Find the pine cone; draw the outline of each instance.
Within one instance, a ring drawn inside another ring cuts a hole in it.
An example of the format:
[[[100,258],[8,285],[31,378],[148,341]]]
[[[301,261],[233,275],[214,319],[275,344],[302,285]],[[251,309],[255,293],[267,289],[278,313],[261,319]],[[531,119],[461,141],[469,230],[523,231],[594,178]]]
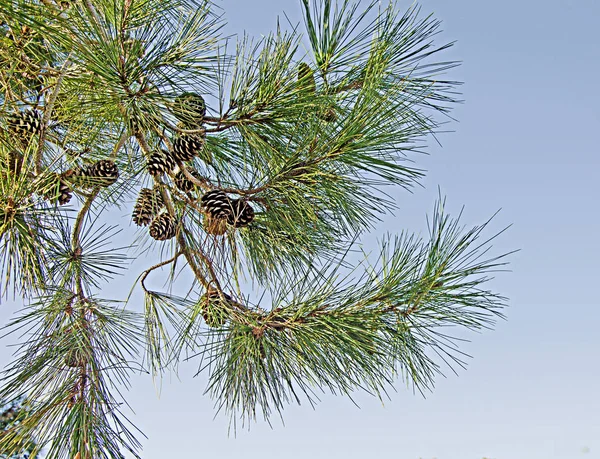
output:
[[[62,178],[59,174],[53,173],[51,177],[52,183],[53,181],[50,191],[45,194],[45,198],[53,202],[57,202],[61,205],[65,205],[72,199],[72,195],[70,187],[68,185]]]
[[[115,183],[119,176],[118,168],[114,162],[110,160],[101,160],[86,169],[86,175],[91,178],[91,185],[96,186],[106,187]]]
[[[177,188],[185,193],[190,192],[194,189],[195,186],[193,182],[186,177],[183,171],[179,171],[176,175],[174,179],[174,183]],[[198,172],[194,169],[188,169],[191,175],[200,180],[201,178]]]
[[[167,173],[171,171],[175,168],[176,164],[175,158],[173,157],[171,153],[165,150],[160,150],[152,153],[152,154],[147,163],[147,169],[150,174],[154,176],[161,175]]]
[[[204,143],[204,139],[197,135],[182,135],[175,139],[173,145],[173,150],[172,154],[175,159],[183,162],[191,160],[200,153]]]
[[[242,199],[236,200],[231,200],[231,213],[227,217],[227,223],[235,227],[243,227],[249,225],[253,221],[254,217],[254,211],[250,204]]]
[[[8,154],[6,165],[9,172],[15,175],[19,175],[21,173],[24,157],[23,159],[23,155],[20,151],[12,149],[14,150],[9,151]]]
[[[72,195],[71,190],[67,184],[62,180],[60,180],[59,185],[59,189],[58,202],[60,205],[64,205],[68,203],[69,203],[72,198]]]
[[[201,205],[205,208],[207,213],[212,217],[218,219],[225,219],[231,214],[232,210],[229,197],[221,190],[212,190],[201,197]]]
[[[227,229],[227,218],[220,218],[214,217],[209,213],[207,213],[204,218],[203,222],[203,226],[206,232],[210,234],[219,236],[224,234]]]
[[[160,214],[153,219],[150,225],[149,232],[150,236],[155,239],[161,241],[167,240],[173,238],[176,233],[176,226],[174,218],[169,214],[165,212]]]
[[[16,114],[12,114],[7,117],[7,123],[9,127],[18,134],[23,135],[29,135],[31,134],[38,135],[41,130],[42,118],[39,112],[32,110],[28,110]]]
[[[80,166],[82,167],[76,167],[64,173],[67,177],[75,179],[80,178],[84,178],[89,176],[89,167],[85,166]]]
[[[199,126],[203,121],[206,111],[206,104],[204,98],[198,94],[187,92],[175,98],[172,108],[173,114],[188,127],[192,127]]]
[[[88,171],[89,167],[84,166],[69,169],[62,174],[63,178],[73,185],[77,187],[91,187]]]
[[[227,310],[231,308],[232,297],[229,295],[223,292],[223,297],[219,294],[218,290],[210,288],[199,300],[203,318],[207,325],[213,328],[220,328],[225,324],[229,315]]]
[[[142,188],[135,204],[132,217],[134,223],[138,226],[147,226],[158,213],[163,206],[162,198],[158,190],[154,189]]]

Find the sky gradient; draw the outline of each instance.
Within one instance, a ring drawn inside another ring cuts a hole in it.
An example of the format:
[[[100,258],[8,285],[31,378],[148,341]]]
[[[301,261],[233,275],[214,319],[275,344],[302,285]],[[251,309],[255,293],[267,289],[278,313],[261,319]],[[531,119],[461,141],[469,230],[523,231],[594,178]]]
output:
[[[284,413],[285,427],[275,418],[272,428],[262,422],[228,437],[226,415],[214,417],[213,402],[203,394],[207,377],[191,378],[198,364],[183,365],[179,376],[166,376],[159,397],[150,376],[135,376],[127,398],[135,412],[131,417],[146,436],[142,458],[299,459],[363,458],[514,459],[600,459],[600,302],[595,288],[599,274],[600,245],[599,186],[600,158],[597,136],[600,129],[600,99],[596,80],[600,73],[599,2],[593,0],[473,2],[421,0],[422,11],[444,21],[438,43],[458,40],[444,58],[463,61],[449,76],[465,83],[461,88],[464,103],[452,112],[457,121],[446,126],[454,132],[440,135],[441,147],[431,139],[427,156],[417,157],[417,165],[428,171],[423,188],[395,193],[400,209],[377,227],[374,238],[386,231],[398,234],[402,229],[426,234],[426,215],[431,213],[439,187],[454,215],[465,205],[463,224],[479,225],[501,208],[488,233],[514,225],[494,243],[495,253],[521,249],[511,257],[511,272],[499,274],[488,287],[510,298],[506,321],[500,322],[494,330],[472,335],[462,348],[472,356],[467,370],[437,380],[435,390],[424,398],[399,383],[384,407],[377,399],[357,393],[358,408],[347,398],[325,395],[314,411],[308,404],[288,407]],[[300,0],[217,0],[229,22],[226,34],[246,32],[257,37],[272,30],[285,10],[292,23],[301,23]],[[5,339],[0,356],[2,365],[10,358]],[[3,305],[0,317],[4,322],[11,308]],[[408,8],[410,2],[399,2],[399,9]]]

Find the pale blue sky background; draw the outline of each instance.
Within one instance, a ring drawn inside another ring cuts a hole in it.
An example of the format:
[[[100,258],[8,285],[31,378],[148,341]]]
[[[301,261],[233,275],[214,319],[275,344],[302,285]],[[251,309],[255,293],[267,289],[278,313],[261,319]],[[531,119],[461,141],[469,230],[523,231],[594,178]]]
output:
[[[136,377],[128,397],[138,426],[148,435],[142,456],[147,459],[182,458],[317,458],[380,458],[497,459],[600,459],[600,302],[598,295],[600,245],[598,132],[600,128],[598,81],[600,71],[599,2],[593,0],[469,1],[421,0],[424,13],[432,12],[445,23],[440,41],[459,41],[446,57],[462,60],[464,64],[450,75],[466,83],[462,88],[465,103],[453,112],[458,121],[448,127],[456,132],[440,136],[442,148],[430,141],[429,156],[420,157],[417,164],[429,170],[424,189],[396,193],[401,209],[379,226],[378,231],[425,230],[425,214],[431,212],[439,184],[454,212],[466,205],[464,224],[477,225],[502,207],[492,229],[515,225],[495,243],[498,252],[521,248],[512,258],[512,273],[501,274],[489,286],[511,298],[506,322],[499,323],[495,331],[476,335],[462,348],[474,356],[467,370],[438,379],[435,391],[424,399],[397,383],[397,391],[384,406],[370,396],[356,394],[360,409],[343,397],[325,396],[315,411],[307,405],[290,407],[284,412],[286,426],[275,420],[273,429],[261,422],[228,438],[226,415],[214,417],[213,402],[203,394],[206,377],[191,378],[196,364],[183,366],[180,376],[164,379],[159,400],[150,377]],[[299,0],[221,0],[229,22],[227,33],[267,34],[285,10],[293,21],[301,21]],[[2,348],[2,364],[9,356]],[[411,3],[399,2],[402,9]]]

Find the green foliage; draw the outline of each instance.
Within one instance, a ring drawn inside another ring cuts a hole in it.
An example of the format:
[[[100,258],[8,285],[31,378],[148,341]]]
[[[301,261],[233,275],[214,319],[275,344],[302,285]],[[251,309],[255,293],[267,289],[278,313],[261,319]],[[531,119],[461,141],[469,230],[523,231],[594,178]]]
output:
[[[200,370],[208,373],[208,392],[236,424],[281,413],[287,403],[306,399],[314,405],[323,391],[349,396],[358,389],[382,398],[399,378],[421,391],[432,389],[436,374],[464,365],[463,355],[447,328],[477,330],[493,326],[506,300],[486,287],[490,274],[505,265],[504,256],[487,256],[493,237],[482,236],[487,224],[467,230],[445,212],[443,198],[435,206],[428,239],[405,234],[387,236],[381,243],[379,256],[353,266],[356,245],[382,216],[397,208],[385,187],[412,188],[425,173],[413,165],[414,155],[423,150],[427,136],[437,131],[455,101],[456,82],[441,78],[455,63],[436,60],[450,45],[433,45],[440,23],[413,6],[400,16],[396,5],[324,0],[301,0],[310,52],[301,54],[301,30],[277,31],[257,41],[244,35],[230,55],[220,34],[223,23],[208,0],[104,0],[73,2],[50,0],[0,0],[0,268],[2,296],[21,296],[27,305],[6,327],[20,342],[19,350],[3,374],[0,398],[9,402],[28,399],[17,427],[0,438],[1,454],[18,454],[26,443],[34,455],[43,449],[49,458],[120,458],[125,450],[138,457],[140,446],[133,426],[121,411],[125,401],[120,391],[134,370],[148,370],[155,376],[176,367],[185,356],[197,355]],[[151,259],[135,285],[143,295],[143,304],[122,304],[103,297],[102,290],[140,254]],[[114,222],[101,221],[117,209],[119,215],[135,212],[133,223],[140,228],[130,243],[113,243],[131,236]],[[222,198],[209,208],[202,197],[215,189]],[[163,288],[149,286],[162,271]]]
[[[17,399],[8,404],[0,402],[0,438],[14,438],[14,443],[13,452],[9,455],[5,454],[0,449],[0,458],[5,459],[27,459],[37,446],[34,440],[21,435],[13,435],[18,430],[23,419],[28,416],[30,409],[29,405],[26,399]]]

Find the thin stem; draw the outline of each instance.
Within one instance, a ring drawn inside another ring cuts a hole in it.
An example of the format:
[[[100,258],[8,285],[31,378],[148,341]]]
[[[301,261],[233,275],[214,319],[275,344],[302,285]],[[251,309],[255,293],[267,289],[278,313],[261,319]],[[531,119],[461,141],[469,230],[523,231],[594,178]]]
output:
[[[96,24],[103,35],[105,35],[104,30],[101,26],[102,23],[94,6],[90,0],[84,0],[84,3],[86,7],[92,16],[96,23]]]
[[[112,152],[111,151],[110,159],[116,159],[118,153],[125,144],[130,137],[126,130],[121,136],[119,140],[115,145]]]
[[[77,216],[74,226],[71,239],[71,249],[76,257],[81,257],[81,252],[80,237],[83,226],[84,219],[91,207],[94,201],[100,192],[101,188],[97,186],[90,194],[84,203]],[[83,301],[85,297],[84,295],[80,271],[78,269],[77,272],[75,282],[79,299]]]
[[[163,125],[169,129],[170,130],[178,133],[187,134],[201,134],[205,132],[205,128],[195,129],[183,129],[174,125],[170,123],[167,120],[163,119],[161,121]]]
[[[179,251],[171,258],[165,261],[159,263],[145,270],[140,278],[140,282],[144,291],[148,293],[148,291],[145,285],[145,281],[149,274],[153,271],[168,264],[172,263],[178,259],[184,252]]]
[[[208,281],[200,270],[195,260],[191,255],[191,253],[181,231],[177,236],[177,241],[185,257],[197,280],[202,284],[204,288],[208,289],[210,282]],[[210,260],[203,254],[201,256],[207,265],[211,274],[214,283],[218,285],[218,281],[210,263]]]
[[[70,64],[70,54],[62,65],[62,66],[55,86],[46,105],[42,122],[38,145],[36,154],[35,171],[36,175],[40,174],[42,170],[42,156],[46,133],[53,109],[55,103],[63,81],[67,68]]]
[[[81,255],[80,236],[83,226],[84,219],[101,190],[101,187],[95,187],[88,196],[77,216],[74,226],[71,239],[71,249],[75,255],[75,256],[80,257]],[[110,156],[113,160],[115,158],[119,151],[127,140],[126,134],[123,134],[115,146]],[[83,288],[81,278],[81,273],[78,271],[75,279],[78,297],[82,300],[84,296]]]

